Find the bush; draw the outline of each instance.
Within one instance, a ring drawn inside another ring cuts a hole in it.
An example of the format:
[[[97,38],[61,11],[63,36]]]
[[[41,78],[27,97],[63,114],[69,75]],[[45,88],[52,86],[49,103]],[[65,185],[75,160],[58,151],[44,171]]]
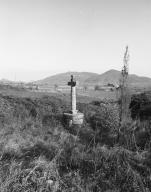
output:
[[[130,107],[131,111],[131,115],[133,119],[141,119],[139,120],[151,119],[151,102],[150,97],[145,93],[144,93],[137,95],[133,95],[131,100]]]

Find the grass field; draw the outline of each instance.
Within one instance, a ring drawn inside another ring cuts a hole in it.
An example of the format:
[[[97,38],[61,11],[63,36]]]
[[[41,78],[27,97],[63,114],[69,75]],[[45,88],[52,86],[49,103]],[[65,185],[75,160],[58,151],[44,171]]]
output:
[[[70,101],[70,90],[66,91],[56,91],[52,90],[45,92],[41,91],[31,90],[17,88],[5,86],[0,86],[0,93],[4,95],[10,95],[22,97],[35,97],[39,98],[45,96],[56,96],[63,99],[64,100]],[[88,90],[86,91],[77,89],[77,101],[80,102],[90,102],[94,100],[115,100],[117,99],[117,95],[116,91],[100,91]]]
[[[147,192],[151,191],[151,147],[150,147],[151,133],[150,135],[151,125],[150,121],[137,122],[131,119],[120,126],[119,119],[119,109],[117,104],[108,102],[104,103],[100,102],[100,92],[87,96],[88,92],[81,93],[78,97],[77,109],[84,113],[84,122],[81,127],[77,126],[68,127],[65,123],[64,119],[63,112],[70,109],[70,97],[69,93],[43,93],[35,92],[2,87],[0,97],[0,191],[5,192],[96,192]],[[91,102],[96,100],[99,102]]]

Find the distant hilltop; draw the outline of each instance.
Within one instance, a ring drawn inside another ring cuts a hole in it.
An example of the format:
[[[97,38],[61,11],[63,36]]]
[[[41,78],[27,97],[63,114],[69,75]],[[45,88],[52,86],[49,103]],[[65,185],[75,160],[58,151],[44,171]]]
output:
[[[104,73],[100,74],[88,72],[70,72],[62,73],[45,78],[40,80],[27,83],[14,81],[10,81],[6,79],[2,79],[0,80],[0,84],[10,85],[14,86],[27,88],[32,89],[39,89],[43,88],[47,90],[47,89],[51,89],[61,87],[65,89],[68,87],[66,83],[70,80],[70,76],[73,75],[77,82],[78,86],[78,88],[84,88],[86,87],[94,90],[95,86],[97,86],[101,87],[109,85],[110,86],[118,87],[121,74],[121,72],[117,70],[112,69],[112,70],[107,71]],[[138,76],[130,73],[129,78],[129,85],[133,87],[140,88],[151,88],[151,78],[147,77]]]
[[[112,69],[104,73],[100,74],[88,72],[68,72],[55,75],[45,78],[41,80],[36,81],[33,83],[37,84],[51,86],[57,85],[60,86],[67,85],[67,83],[69,80],[71,75],[73,75],[80,86],[92,86],[99,85],[101,86],[109,84],[118,85],[119,85],[119,81],[121,73],[120,71]],[[130,74],[129,77],[129,82],[131,86],[138,87],[151,87],[151,78],[139,76],[132,74]]]
[[[70,79],[70,76],[73,75],[76,80],[77,81],[78,81],[80,85],[84,85],[86,83],[87,79],[91,78],[92,76],[92,78],[98,76],[98,74],[97,73],[85,72],[65,72],[67,73],[62,73],[48,77],[41,80],[39,80],[33,83],[44,85],[44,84],[51,85],[56,85],[54,84],[61,85],[67,85],[67,83]]]

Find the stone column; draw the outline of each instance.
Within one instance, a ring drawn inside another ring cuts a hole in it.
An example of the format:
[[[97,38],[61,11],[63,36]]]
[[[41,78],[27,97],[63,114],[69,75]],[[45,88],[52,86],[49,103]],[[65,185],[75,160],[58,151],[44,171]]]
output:
[[[77,114],[76,105],[76,86],[71,86],[71,108],[72,114]]]
[[[77,114],[76,105],[76,81],[73,80],[73,75],[71,75],[71,81],[69,82],[68,83],[69,86],[71,86],[71,113],[73,114]]]

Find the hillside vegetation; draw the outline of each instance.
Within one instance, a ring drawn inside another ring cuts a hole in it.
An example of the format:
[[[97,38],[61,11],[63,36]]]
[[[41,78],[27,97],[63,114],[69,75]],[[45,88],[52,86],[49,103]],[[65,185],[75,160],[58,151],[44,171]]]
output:
[[[149,192],[151,189],[151,150],[150,146],[151,132],[150,134],[151,126],[150,120],[142,130],[140,123],[132,120],[119,127],[118,105],[114,103],[96,101],[89,103],[78,103],[78,109],[85,114],[85,122],[81,127],[73,126],[69,129],[64,121],[63,112],[69,110],[70,106],[68,102],[54,96],[45,96],[37,98],[33,97],[21,97],[4,95],[0,95],[0,144],[1,148],[0,153],[0,191],[3,192],[83,192],[136,192]]]

